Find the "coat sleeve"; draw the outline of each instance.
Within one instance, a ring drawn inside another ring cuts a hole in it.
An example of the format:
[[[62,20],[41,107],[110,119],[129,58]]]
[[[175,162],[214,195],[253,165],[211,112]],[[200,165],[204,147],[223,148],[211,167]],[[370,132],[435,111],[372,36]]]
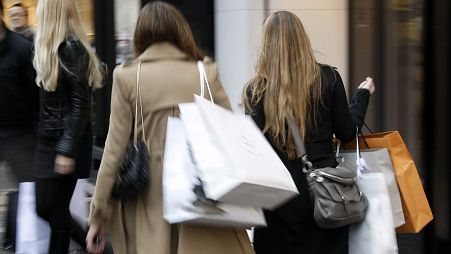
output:
[[[211,65],[209,73],[209,80],[211,80],[210,85],[212,92],[212,94],[215,104],[219,105],[230,110],[232,110],[232,108],[228,97],[219,78],[219,74],[217,66],[214,62],[208,65]],[[210,60],[207,59],[206,61],[208,64]]]
[[[82,138],[85,133],[86,127],[90,124],[91,104],[91,90],[87,75],[87,68],[89,61],[89,57],[87,51],[79,41],[68,41],[58,50],[62,65],[61,75],[65,77],[64,81],[67,82],[67,85],[69,93],[69,99],[70,109],[65,117],[65,129],[57,144],[55,149],[57,153],[73,158],[78,158],[83,141]]]
[[[358,89],[355,93],[349,106],[347,101],[346,94],[342,80],[338,72],[337,73],[334,69],[336,80],[332,96],[332,103],[333,131],[337,138],[344,142],[350,141],[354,139],[356,134],[356,126],[360,130],[364,124],[364,120],[369,102],[370,96],[370,92],[366,89]]]
[[[121,67],[117,67],[113,74],[113,82],[111,102],[111,107],[110,124],[103,155],[97,178],[96,186],[91,206],[90,216],[89,220],[91,224],[100,224],[104,225],[110,218],[112,213],[112,208],[114,200],[111,197],[111,192],[126,151],[130,136],[132,124],[132,111],[131,100],[120,81],[120,73]]]

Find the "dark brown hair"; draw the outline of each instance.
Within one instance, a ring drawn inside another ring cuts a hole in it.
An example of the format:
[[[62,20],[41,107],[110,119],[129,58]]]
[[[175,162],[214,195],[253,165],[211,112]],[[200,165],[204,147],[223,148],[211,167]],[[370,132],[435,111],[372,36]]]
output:
[[[202,60],[203,55],[197,47],[190,28],[186,20],[180,12],[173,5],[159,1],[154,1],[146,4],[141,11],[137,23],[134,35],[134,45],[135,55],[138,56],[142,54],[146,49],[154,43],[161,42],[170,42],[184,52],[194,60]]]

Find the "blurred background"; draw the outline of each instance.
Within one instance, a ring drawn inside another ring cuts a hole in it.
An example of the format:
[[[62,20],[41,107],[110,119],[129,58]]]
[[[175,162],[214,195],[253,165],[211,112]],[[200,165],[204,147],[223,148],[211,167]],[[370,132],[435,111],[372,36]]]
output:
[[[400,131],[417,165],[435,218],[420,234],[398,235],[400,253],[448,253],[451,248],[450,231],[451,227],[450,212],[451,199],[449,162],[451,138],[450,132],[451,126],[451,91],[448,76],[450,72],[451,1],[446,0],[264,0],[166,0],[181,10],[189,22],[198,44],[206,54],[212,56],[218,64],[223,84],[236,110],[240,110],[238,105],[242,87],[253,74],[259,45],[263,21],[269,14],[277,10],[289,10],[298,15],[305,26],[319,62],[326,63],[337,67],[346,85],[349,95],[367,75],[373,77],[377,86],[376,94],[372,96],[366,122],[376,132],[394,130]],[[132,39],[133,31],[140,7],[148,1],[144,0],[77,0],[93,46],[102,60],[113,70],[115,66],[125,60],[133,57]],[[95,131],[94,168],[98,166],[108,129],[111,83],[111,71],[107,86],[94,94]],[[30,25],[35,26],[35,11],[37,0],[4,0],[5,14],[9,7],[19,2],[28,8]],[[5,184],[0,181],[0,190]]]

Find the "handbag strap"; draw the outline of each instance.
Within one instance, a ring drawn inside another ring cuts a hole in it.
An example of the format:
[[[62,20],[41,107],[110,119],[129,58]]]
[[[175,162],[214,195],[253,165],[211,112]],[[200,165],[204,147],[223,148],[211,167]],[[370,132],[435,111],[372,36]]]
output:
[[[198,60],[200,61],[197,61],[197,66],[199,71],[200,81],[200,96],[203,98],[205,98],[205,86],[207,87],[211,102],[214,103],[214,102],[210,87],[208,80],[203,62],[203,61]]]
[[[294,121],[294,119],[290,118],[287,117],[287,122],[291,132],[296,148],[299,157],[301,157],[306,154],[306,150],[303,142],[302,141],[299,130]]]
[[[297,127],[293,118],[288,117],[286,118],[288,126],[291,132],[298,154],[299,158],[301,158],[303,163],[303,172],[306,173],[310,170],[314,168],[313,167],[312,163],[308,160],[306,152],[305,146],[300,135],[300,132],[298,127]]]
[[[135,111],[134,130],[134,145],[136,149],[137,143],[137,133],[138,127],[137,123],[138,115],[138,101],[139,99],[140,114],[141,118],[142,130],[143,133],[142,138],[143,141],[146,145],[146,140],[144,124],[143,115],[142,100],[140,88],[140,78],[141,66],[142,62],[140,61],[138,62],[137,73],[136,91],[135,106]]]

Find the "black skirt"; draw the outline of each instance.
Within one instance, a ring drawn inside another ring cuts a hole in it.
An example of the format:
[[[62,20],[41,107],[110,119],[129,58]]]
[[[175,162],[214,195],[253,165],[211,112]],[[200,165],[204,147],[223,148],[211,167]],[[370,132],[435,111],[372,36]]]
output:
[[[59,174],[54,171],[54,165],[56,154],[55,148],[58,142],[59,138],[39,136],[36,148],[33,166],[33,176],[38,179],[45,179],[61,177],[67,177],[79,179],[84,178],[89,178],[90,174],[92,157],[92,145],[93,141],[92,138],[91,129],[85,133],[81,147],[79,156],[76,160],[75,170],[71,174],[67,175],[63,175]]]
[[[348,254],[348,226],[332,229],[324,229],[317,226],[313,216],[314,212],[314,208],[310,198],[306,180],[303,172],[302,174],[300,160],[284,160],[285,164],[291,175],[298,189],[300,194],[294,198],[273,211],[265,211],[265,216],[267,223],[267,227],[261,228],[256,228],[254,232],[254,247],[257,254],[321,254]]]
[[[317,226],[313,217],[313,210],[308,193],[304,192],[281,207],[273,211],[265,211],[265,216],[268,227],[260,228],[256,228],[254,234],[254,247],[257,254],[298,254],[302,253],[311,254],[348,254],[348,226],[332,229],[324,229]]]

